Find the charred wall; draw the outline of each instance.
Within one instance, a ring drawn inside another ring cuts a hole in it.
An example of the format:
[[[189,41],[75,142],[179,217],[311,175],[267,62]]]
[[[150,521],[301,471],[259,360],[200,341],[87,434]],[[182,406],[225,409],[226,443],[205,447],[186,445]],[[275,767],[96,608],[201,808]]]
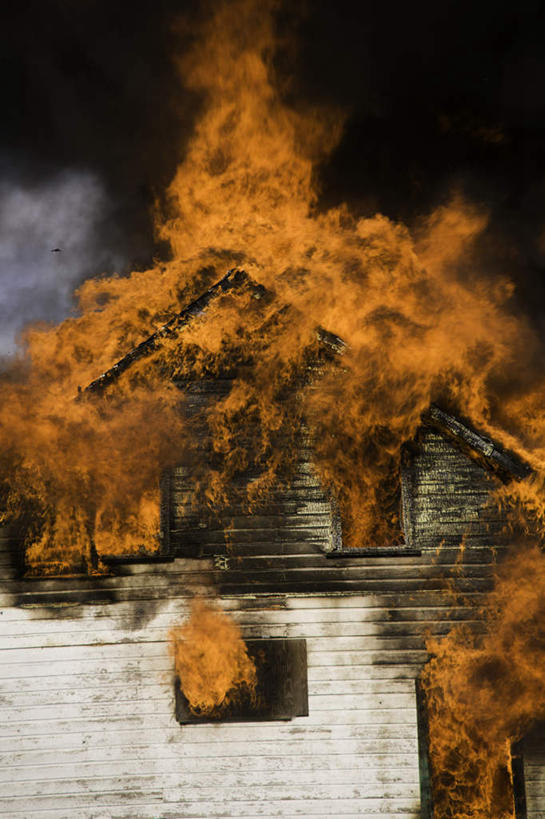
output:
[[[180,514],[188,500],[183,470],[175,470],[170,479],[171,552],[159,561],[117,563],[109,576],[24,579],[5,571],[0,592],[0,684],[2,688],[2,731],[7,748],[0,814],[11,817],[81,817],[104,811],[124,819],[150,819],[157,816],[280,816],[350,815],[389,814],[414,819],[420,815],[415,689],[414,682],[427,658],[426,636],[446,634],[457,620],[480,628],[475,605],[490,586],[503,523],[488,502],[496,481],[434,430],[423,430],[404,458],[402,477],[413,551],[340,557],[328,552],[332,514],[303,449],[292,485],[279,487],[258,514],[240,510],[227,521]],[[180,727],[175,721],[172,659],[168,651],[167,631],[185,618],[190,595],[202,589],[217,591],[221,603],[238,621],[245,639],[280,637],[306,639],[308,655],[309,715],[289,722]],[[9,563],[8,538],[0,551]],[[200,557],[182,555],[187,546]]]
[[[424,550],[437,549],[440,545],[445,549],[458,549],[462,543],[472,549],[506,546],[506,519],[493,500],[493,494],[499,483],[495,477],[438,431],[423,426],[419,431],[415,441],[405,447],[402,460],[403,521],[406,538],[411,546]]]
[[[212,584],[222,594],[366,593],[396,595],[451,592],[454,585],[461,594],[478,595],[488,589],[498,553],[506,544],[505,521],[491,499],[497,480],[437,431],[423,426],[414,442],[405,449],[401,470],[402,515],[408,549],[385,548],[384,553],[373,544],[361,544],[371,550],[340,557],[336,549],[343,543],[338,518],[312,467],[311,451],[302,444],[290,482],[276,486],[264,503],[251,510],[236,502],[222,513],[196,505],[190,491],[190,470],[185,465],[171,471],[164,481],[164,537],[161,551],[154,558],[159,561],[154,571],[155,587],[147,589],[144,595],[154,597],[160,584],[170,582],[161,569],[165,561],[176,561],[185,588]],[[123,581],[129,563],[122,560],[112,563],[109,577],[81,577],[68,583],[62,579],[23,579],[18,572],[13,556],[21,553],[20,534],[5,531],[4,588],[19,603],[66,602],[68,592],[75,601],[129,599],[130,593]],[[204,398],[201,390],[192,399],[200,404]]]

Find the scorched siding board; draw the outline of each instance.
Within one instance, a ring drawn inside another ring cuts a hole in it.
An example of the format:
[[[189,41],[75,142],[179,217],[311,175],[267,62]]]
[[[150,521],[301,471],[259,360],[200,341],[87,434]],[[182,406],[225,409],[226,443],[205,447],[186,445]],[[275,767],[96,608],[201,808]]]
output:
[[[185,468],[176,469],[169,483],[170,497],[168,505],[171,511],[170,526],[170,543],[173,553],[178,555],[189,554],[204,555],[220,553],[237,553],[247,545],[258,545],[265,554],[269,551],[267,547],[274,543],[273,553],[278,553],[280,544],[288,545],[287,552],[292,543],[315,548],[318,553],[330,551],[334,544],[334,524],[331,506],[310,463],[308,456],[299,460],[294,478],[289,486],[279,486],[263,507],[247,512],[242,505],[233,507],[221,515],[214,515],[196,507],[191,497],[189,477]]]
[[[495,484],[482,469],[434,431],[422,431],[419,451],[404,462],[404,498],[408,498],[409,533],[421,555],[335,559],[323,555],[332,545],[332,513],[304,452],[293,487],[279,487],[269,506],[253,517],[241,511],[231,519],[227,549],[221,525],[199,527],[197,519],[175,520],[174,547],[181,550],[184,526],[206,558],[177,558],[165,563],[117,566],[109,578],[17,579],[17,560],[8,535],[0,538],[0,564],[6,567],[0,594],[0,681],[2,769],[0,773],[0,817],[58,819],[242,817],[419,817],[419,781],[414,681],[426,659],[425,635],[443,633],[459,620],[479,629],[474,609],[491,583],[503,522],[487,503]],[[281,637],[307,639],[309,715],[287,722],[179,726],[175,721],[172,660],[167,645],[168,630],[185,618],[189,594],[213,587],[221,596],[221,605],[237,619],[246,638]],[[181,472],[171,480],[172,492],[184,492]]]
[[[149,622],[134,630],[131,643],[125,616],[117,616],[115,605],[85,607],[82,612],[63,613],[64,631],[52,630],[50,647],[9,647],[0,640],[0,678],[4,717],[0,734],[4,759],[0,779],[0,816],[18,818],[79,816],[86,819],[122,815],[136,819],[201,817],[344,816],[416,817],[418,813],[418,763],[413,679],[420,665],[407,662],[401,643],[392,644],[383,667],[372,666],[375,649],[365,646],[389,639],[379,633],[389,620],[379,598],[318,596],[254,600],[232,597],[224,603],[248,636],[257,628],[263,635],[279,633],[308,640],[309,715],[286,722],[178,726],[174,719],[173,672],[166,639],[168,627],[186,615],[186,599],[166,599]],[[20,610],[13,628],[48,637],[48,627],[59,623],[35,610]],[[88,641],[91,624],[100,624],[104,639],[99,646]],[[154,628],[155,619],[164,630],[162,640],[146,640],[146,627]],[[377,634],[366,632],[370,611]],[[316,625],[313,635],[307,634],[307,625]]]
[[[166,597],[177,597],[181,588],[213,585],[222,596],[284,593],[305,595],[330,593],[404,594],[444,592],[454,587],[470,597],[488,591],[499,550],[505,544],[504,522],[490,500],[497,481],[440,434],[427,428],[419,433],[417,449],[406,450],[402,471],[404,510],[409,545],[421,550],[421,555],[380,557],[326,558],[324,553],[334,546],[335,529],[332,510],[307,460],[300,463],[304,481],[293,489],[279,487],[270,502],[255,515],[241,510],[227,521],[208,519],[202,528],[190,519],[184,529],[179,520],[170,540],[176,559],[164,563],[114,567],[111,577],[42,580],[14,579],[12,568],[0,591],[0,604],[22,606],[64,606],[89,603],[120,604],[138,600],[140,610],[159,605]],[[202,557],[181,557],[187,544]],[[299,492],[295,506],[290,499],[290,491]],[[176,495],[168,505],[177,509]],[[311,500],[305,500],[305,491],[311,492]]]
[[[421,549],[453,548],[463,543],[470,547],[496,547],[505,544],[505,520],[492,501],[494,491],[498,484],[495,478],[437,431],[424,427],[419,432],[415,442],[408,446],[403,455],[402,469],[404,516],[410,546]]]
[[[526,815],[523,819],[545,819],[545,726],[542,724],[531,731],[530,735],[525,739],[522,745],[526,807]]]

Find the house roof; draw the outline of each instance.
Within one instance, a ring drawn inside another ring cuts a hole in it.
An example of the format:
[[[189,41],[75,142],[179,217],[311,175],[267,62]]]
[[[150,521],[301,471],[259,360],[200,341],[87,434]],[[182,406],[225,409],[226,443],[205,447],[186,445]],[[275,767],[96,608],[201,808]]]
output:
[[[250,292],[254,298],[260,299],[266,295],[266,289],[252,280],[245,271],[234,268],[199,297],[174,316],[167,322],[124,356],[110,368],[89,384],[82,392],[87,393],[100,393],[138,360],[149,355],[160,346],[163,339],[174,336],[194,319],[205,312],[209,305],[221,295],[230,292],[244,289]],[[318,339],[321,343],[338,353],[342,352],[346,345],[342,339],[334,334],[322,328],[318,327],[316,331]]]
[[[211,303],[222,294],[246,286],[254,289],[256,298],[264,293],[264,289],[252,282],[244,271],[233,269],[198,298],[192,302],[124,356],[110,368],[93,381],[84,389],[82,393],[100,393],[138,360],[149,355],[160,346],[163,339],[174,335],[187,325],[196,317],[202,314]]]
[[[263,286],[253,281],[245,271],[234,268],[199,297],[184,308],[92,382],[83,390],[81,394],[100,393],[105,389],[137,361],[149,355],[161,345],[163,339],[174,336],[194,319],[205,312],[209,305],[223,294],[244,289],[257,299],[263,298],[267,292]],[[515,479],[521,480],[529,476],[533,471],[530,466],[514,453],[505,449],[496,442],[480,433],[464,421],[433,404],[422,417],[423,424],[436,428],[450,439],[470,456],[477,460],[486,468],[494,472],[503,480]],[[318,326],[316,330],[318,340],[334,352],[340,354],[347,348],[344,339]]]
[[[514,453],[501,447],[498,443],[478,432],[466,423],[437,406],[432,404],[429,409],[423,416],[423,422],[428,426],[434,427],[444,434],[470,455],[481,462],[486,467],[497,473],[500,478],[505,479],[513,478],[521,480],[529,476],[533,471],[530,466]]]

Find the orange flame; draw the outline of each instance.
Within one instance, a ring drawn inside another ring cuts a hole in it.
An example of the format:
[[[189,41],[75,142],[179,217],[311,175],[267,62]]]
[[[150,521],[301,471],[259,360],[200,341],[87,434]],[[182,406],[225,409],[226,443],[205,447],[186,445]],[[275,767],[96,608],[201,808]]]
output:
[[[198,598],[192,605],[190,619],[182,626],[171,631],[171,644],[174,655],[176,673],[191,710],[197,714],[208,714],[235,701],[242,691],[251,692],[255,691],[257,680],[255,665],[249,656],[238,625],[220,609]]]
[[[152,548],[158,544],[149,508],[163,469],[184,459],[195,433],[179,414],[180,394],[164,374],[195,378],[204,372],[239,371],[233,393],[208,411],[206,421],[215,444],[217,467],[200,481],[209,504],[226,501],[233,473],[258,461],[263,477],[250,491],[259,497],[285,466],[277,442],[294,433],[302,417],[310,427],[323,480],[335,491],[343,514],[347,541],[358,545],[386,543],[396,525],[391,482],[401,444],[414,434],[421,413],[433,399],[446,398],[487,429],[497,400],[493,382],[533,343],[526,329],[508,313],[510,286],[478,276],[459,278],[458,269],[472,262],[472,244],[486,223],[486,215],[456,196],[432,215],[416,237],[384,217],[357,219],[345,206],[320,212],[315,181],[315,164],[340,136],[341,118],[334,110],[295,112],[284,103],[275,85],[271,58],[274,48],[273,5],[238,0],[218,4],[204,23],[195,47],[180,62],[184,82],[204,95],[203,110],[181,165],[168,191],[168,217],[158,222],[158,233],[172,247],[172,260],[127,277],[88,280],[78,292],[81,315],[54,328],[31,328],[25,336],[29,356],[25,374],[5,377],[1,409],[3,474],[9,476],[7,507],[9,514],[32,502],[42,524],[32,535],[27,557],[31,568],[54,562],[61,571],[93,564],[93,554]],[[123,375],[105,397],[74,402],[78,387],[90,382],[236,262],[275,295],[258,305],[249,297],[226,295],[193,323]],[[349,346],[341,361],[321,372],[319,390],[303,388],[318,325],[337,332]],[[524,407],[515,421],[506,404],[501,408],[514,436],[523,428]],[[545,451],[540,436],[532,452],[533,465],[545,463]],[[250,442],[241,431],[248,416],[258,431]]]
[[[545,379],[536,375],[540,346],[525,322],[513,314],[509,279],[480,275],[474,242],[486,226],[487,214],[457,194],[425,220],[416,234],[384,217],[360,218],[345,206],[320,210],[316,164],[332,149],[343,127],[338,110],[293,111],[283,100],[274,79],[274,2],[236,0],[216,4],[203,24],[193,50],[180,61],[181,80],[203,96],[202,114],[167,194],[166,215],[158,218],[158,235],[171,246],[171,260],[125,277],[88,280],[77,293],[80,314],[57,327],[34,327],[26,332],[27,359],[4,376],[0,410],[0,453],[5,515],[20,513],[30,505],[34,513],[26,551],[29,568],[41,571],[96,570],[101,555],[157,545],[157,489],[162,470],[189,457],[196,429],[179,414],[181,395],[169,378],[229,372],[237,375],[231,393],[201,417],[213,443],[213,464],[194,464],[207,503],[226,502],[232,477],[254,463],[261,467],[262,479],[250,488],[250,502],[265,491],[286,466],[284,455],[303,418],[310,430],[321,475],[339,499],[347,541],[358,546],[386,544],[395,525],[390,477],[396,471],[401,444],[414,436],[422,412],[435,400],[458,406],[477,426],[525,456],[536,471],[535,478],[504,488],[501,501],[516,504],[541,535],[545,519]],[[542,664],[540,619],[526,617],[527,582],[508,564],[521,586],[500,584],[492,600],[491,628],[481,644],[458,632],[434,649],[438,655],[428,671],[437,724],[433,750],[439,769],[452,771],[466,752],[471,765],[485,758],[492,776],[504,765],[502,741],[516,734],[515,717],[524,724],[532,700],[537,714],[543,698],[519,646],[531,647],[530,656]],[[241,266],[275,296],[257,303],[246,294],[226,295],[197,320],[119,378],[104,396],[74,402],[78,389],[93,380],[232,266]],[[195,707],[207,708],[250,674],[237,639],[239,670],[216,682],[192,683],[182,656],[180,672]],[[319,325],[336,333],[348,343],[344,356],[330,366],[314,367],[315,384],[307,385]],[[490,680],[497,677],[518,700],[512,719],[493,706]],[[467,703],[462,694],[470,680],[483,680],[483,692]],[[544,582],[538,554],[520,564],[535,567],[531,583]],[[473,722],[456,739],[465,707]],[[484,804],[491,805],[492,778],[483,784]],[[472,771],[461,789],[473,799]],[[501,600],[512,614],[496,614],[495,601]],[[492,730],[486,708],[501,718]],[[523,679],[525,696],[511,686]]]
[[[486,631],[477,635],[464,627],[453,630],[444,640],[430,642],[429,649],[435,656],[424,670],[423,681],[427,694],[430,722],[430,749],[432,758],[435,814],[442,819],[466,819],[470,817],[508,819],[514,816],[510,763],[510,745],[523,737],[530,725],[545,718],[545,639],[543,633],[543,620],[545,616],[545,563],[541,551],[534,547],[520,551],[503,565],[495,589],[488,598],[485,614]]]

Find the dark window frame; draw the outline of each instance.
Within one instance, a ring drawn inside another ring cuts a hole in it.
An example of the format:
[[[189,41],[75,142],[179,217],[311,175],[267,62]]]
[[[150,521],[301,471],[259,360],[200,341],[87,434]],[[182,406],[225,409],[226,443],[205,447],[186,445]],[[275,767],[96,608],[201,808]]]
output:
[[[224,709],[219,709],[211,714],[197,715],[190,710],[187,700],[181,689],[179,678],[175,677],[175,718],[181,725],[256,722],[287,721],[297,717],[304,717],[309,715],[308,696],[308,670],[306,638],[265,638],[247,640],[248,655],[255,661],[258,677],[257,700],[253,702],[246,697]]]
[[[379,558],[402,557],[419,557],[423,552],[412,545],[413,537],[411,510],[411,501],[408,483],[410,476],[410,455],[405,445],[401,452],[399,478],[400,482],[399,495],[399,501],[400,511],[399,515],[404,541],[395,546],[348,548],[343,548],[342,529],[342,523],[340,515],[332,501],[332,536],[333,548],[325,554],[329,558]]]

